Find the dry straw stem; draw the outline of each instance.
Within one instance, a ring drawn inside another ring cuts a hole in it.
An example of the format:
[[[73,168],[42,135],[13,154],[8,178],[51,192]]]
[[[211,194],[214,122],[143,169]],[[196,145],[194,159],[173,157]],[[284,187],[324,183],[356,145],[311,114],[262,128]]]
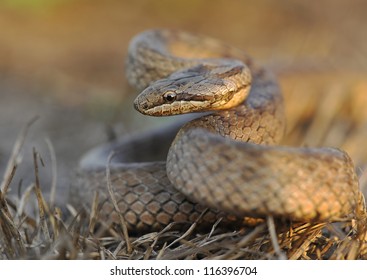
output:
[[[18,165],[21,161],[20,154],[20,152],[24,144],[26,137],[27,134],[30,127],[38,118],[38,116],[36,116],[29,121],[21,131],[14,145],[8,162],[5,170],[2,182],[0,188],[1,193],[6,194],[8,190],[8,188],[15,173],[16,169]]]
[[[275,228],[274,220],[272,216],[268,216],[267,219],[268,230],[269,230],[271,241],[274,249],[280,260],[281,259],[286,259],[286,257],[284,253],[282,252],[278,242],[278,240]]]
[[[5,245],[5,249],[4,253],[10,258],[12,258],[17,255],[23,256],[26,250],[20,232],[15,224],[9,209],[6,197],[10,184],[15,174],[17,167],[21,161],[20,152],[24,144],[26,136],[30,127],[39,117],[33,117],[25,126],[20,133],[14,145],[8,162],[5,170],[2,182],[0,188],[0,224],[3,234],[3,238]],[[15,242],[15,246],[13,246],[13,242]]]
[[[49,138],[46,138],[45,141],[48,147],[50,154],[51,160],[52,180],[50,194],[50,204],[49,202],[51,209],[55,204],[56,191],[57,183],[57,165],[56,154],[53,146],[52,143]]]
[[[38,205],[39,215],[41,227],[42,230],[46,239],[46,243],[51,241],[51,239],[46,219],[45,212],[49,210],[48,209],[45,202],[42,194],[41,189],[39,178],[38,160],[36,159],[39,157],[37,153],[35,148],[33,148],[33,155],[35,174],[35,191],[37,199]]]

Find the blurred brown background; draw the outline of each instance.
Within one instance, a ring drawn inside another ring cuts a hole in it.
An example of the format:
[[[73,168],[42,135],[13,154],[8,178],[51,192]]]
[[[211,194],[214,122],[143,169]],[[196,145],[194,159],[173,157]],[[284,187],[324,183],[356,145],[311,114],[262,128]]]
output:
[[[327,95],[333,97],[342,92],[356,96],[355,104],[367,105],[367,81],[366,77],[367,67],[367,0],[323,0],[315,2],[298,0],[261,0],[257,1],[231,0],[184,0],[180,1],[116,0],[2,0],[0,6],[0,175],[3,170],[14,142],[23,125],[35,115],[41,116],[29,132],[21,166],[14,181],[14,187],[23,179],[23,187],[33,181],[33,173],[31,147],[35,146],[44,158],[47,165],[43,168],[42,185],[48,189],[50,172],[49,155],[45,139],[50,139],[56,151],[58,170],[58,183],[62,190],[69,186],[71,173],[81,155],[90,148],[105,141],[111,129],[120,134],[143,128],[155,121],[139,115],[132,110],[131,95],[135,91],[126,84],[124,76],[124,58],[130,38],[144,29],[161,27],[183,29],[216,37],[245,50],[277,74],[285,94],[287,103],[288,128],[290,132],[296,124],[292,116],[300,112],[298,106],[308,102],[311,96]],[[345,147],[362,167],[363,158],[358,150],[362,147],[354,143]],[[289,140],[289,144],[320,144],[313,136],[305,140]],[[65,197],[66,192],[60,191],[59,198]],[[329,141],[323,138],[321,145]],[[361,128],[366,128],[364,121]]]

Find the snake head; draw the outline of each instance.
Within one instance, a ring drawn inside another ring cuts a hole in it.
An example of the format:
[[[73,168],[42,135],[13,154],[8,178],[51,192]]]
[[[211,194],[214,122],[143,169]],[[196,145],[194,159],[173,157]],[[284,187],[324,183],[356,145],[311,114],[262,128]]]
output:
[[[197,112],[226,109],[239,105],[248,95],[250,88],[251,76],[247,67],[240,62],[232,64],[211,65],[200,64],[191,68],[186,69],[175,72],[166,78],[158,80],[152,83],[138,95],[134,102],[134,106],[136,110],[143,114],[153,116],[165,116]]]

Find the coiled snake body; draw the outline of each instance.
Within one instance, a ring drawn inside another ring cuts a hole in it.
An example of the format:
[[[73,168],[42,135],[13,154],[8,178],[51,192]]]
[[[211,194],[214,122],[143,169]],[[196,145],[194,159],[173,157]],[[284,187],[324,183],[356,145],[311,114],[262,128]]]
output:
[[[244,53],[217,40],[182,32],[166,30],[152,30],[141,33],[132,40],[126,64],[126,71],[129,82],[142,92],[135,100],[134,105],[137,110],[146,115],[173,115],[192,112],[212,111],[185,124],[174,137],[178,129],[174,126],[146,134],[127,137],[94,149],[82,159],[78,191],[84,202],[91,201],[93,190],[100,191],[101,213],[109,219],[117,219],[106,191],[105,171],[108,155],[112,150],[116,151],[111,167],[111,182],[117,197],[119,209],[131,229],[142,230],[160,228],[172,222],[193,222],[207,206],[209,210],[201,218],[203,223],[214,223],[219,216],[230,214],[228,219],[245,216],[264,217],[268,215],[299,221],[333,221],[354,215],[359,189],[358,182],[351,159],[345,152],[332,148],[297,148],[277,146],[284,133],[283,99],[276,81],[270,73],[257,65]],[[167,161],[152,161],[152,152],[167,153]]]

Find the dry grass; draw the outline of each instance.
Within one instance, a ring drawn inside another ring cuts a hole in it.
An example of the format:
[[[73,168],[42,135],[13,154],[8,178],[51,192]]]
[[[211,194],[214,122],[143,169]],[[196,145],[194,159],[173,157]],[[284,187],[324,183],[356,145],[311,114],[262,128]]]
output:
[[[331,64],[333,70],[354,69],[366,71],[365,32],[366,20],[363,1],[321,1],[316,5],[306,5],[304,1],[257,1],[253,6],[246,1],[233,1],[230,6],[227,1],[187,1],[137,1],[127,4],[122,1],[73,1],[45,16],[35,13],[20,13],[0,7],[0,22],[2,34],[0,38],[0,74],[14,78],[14,85],[24,84],[28,92],[29,83],[46,95],[51,94],[63,104],[84,104],[86,100],[101,104],[100,100],[120,100],[121,90],[122,57],[129,39],[139,31],[156,26],[166,26],[214,35],[249,51],[256,57],[288,71],[280,78],[287,100],[288,129],[290,133],[285,140],[286,145],[323,145],[340,147],[348,151],[356,164],[362,190],[367,194],[367,151],[366,147],[367,129],[367,86],[365,73],[360,73],[360,81],[345,87],[349,82],[344,72],[337,76],[333,71],[316,80],[294,72],[310,67],[322,68]],[[14,177],[22,163],[21,151],[30,123],[17,139],[0,183],[0,259],[266,259],[366,259],[366,221],[362,198],[358,219],[330,224],[294,224],[269,218],[263,223],[234,232],[221,227],[220,222],[206,232],[199,231],[194,223],[188,231],[178,231],[171,225],[161,231],[134,236],[123,230],[123,220],[119,225],[109,224],[97,216],[97,194],[90,212],[78,212],[69,204],[60,209],[55,205],[56,181],[56,161],[66,161],[64,149],[57,158],[49,141],[53,179],[50,198],[45,200],[38,169],[43,159],[34,149],[34,182],[16,196],[9,194],[9,185],[15,186]],[[17,109],[4,121],[24,117],[23,107]],[[11,107],[1,95],[2,112]],[[56,115],[53,125],[59,125],[60,115]],[[61,127],[59,136],[69,132]],[[18,103],[26,97],[27,93],[18,97]],[[312,98],[322,92],[325,98]],[[4,138],[9,130],[0,130]],[[81,147],[74,145],[73,153]]]
[[[90,216],[84,212],[71,214],[73,210],[68,215],[69,219],[63,219],[58,208],[52,208],[37,194],[39,214],[37,218],[32,218],[22,210],[22,202],[28,200],[30,192],[26,191],[17,205],[2,196],[1,201],[1,258],[6,259],[287,259],[367,259],[367,250],[365,238],[365,228],[361,229],[356,220],[348,221],[332,224],[291,224],[279,221],[273,221],[270,217],[267,224],[261,223],[252,228],[244,228],[238,231],[230,231],[220,228],[220,223],[216,225],[208,232],[197,232],[194,225],[187,232],[174,231],[170,225],[159,232],[153,232],[134,237],[123,234],[118,225],[107,225],[102,221],[96,220],[95,213],[91,212]],[[30,188],[37,193],[35,185]]]
[[[21,161],[21,149],[32,120],[19,135],[8,163],[1,186],[0,199],[0,241],[1,259],[367,259],[366,222],[366,215],[363,196],[360,197],[360,205],[355,219],[343,221],[336,223],[296,224],[267,217],[266,221],[258,223],[252,227],[244,228],[234,231],[222,227],[219,220],[207,233],[197,229],[195,222],[187,231],[179,231],[172,224],[159,232],[153,232],[134,236],[127,231],[122,216],[119,226],[99,219],[97,211],[97,194],[90,212],[77,212],[68,204],[63,211],[54,205],[55,183],[53,185],[49,201],[45,200],[42,193],[38,172],[39,164],[43,164],[41,156],[33,148],[34,182],[19,197],[9,197],[8,188]],[[53,176],[56,176],[56,160],[51,143],[49,144],[52,161]],[[26,209],[33,208],[38,210],[32,216]],[[114,201],[113,192],[110,192],[112,202]],[[107,189],[112,188],[108,184]],[[107,179],[109,174],[107,169]]]

